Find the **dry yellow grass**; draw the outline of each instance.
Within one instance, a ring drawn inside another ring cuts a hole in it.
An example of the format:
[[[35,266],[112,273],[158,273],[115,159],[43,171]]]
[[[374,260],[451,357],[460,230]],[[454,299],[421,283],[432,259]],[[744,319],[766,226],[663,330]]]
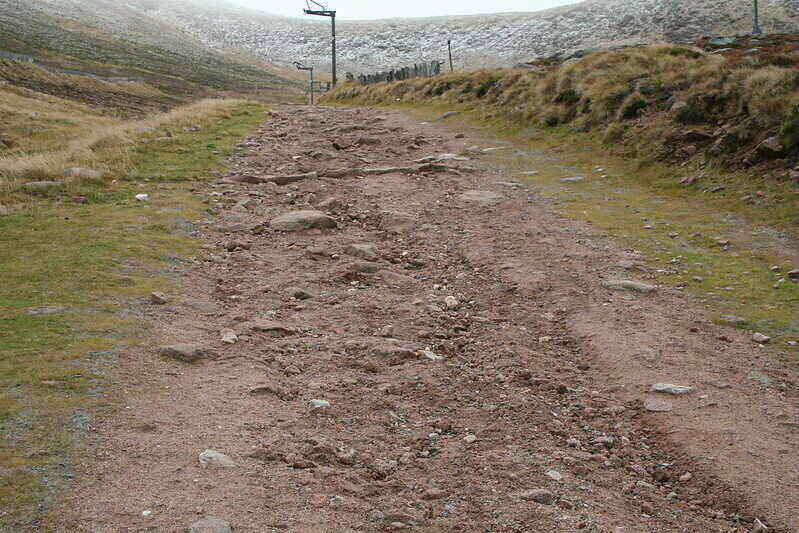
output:
[[[61,127],[62,140],[57,148],[41,151],[32,148],[28,151],[16,150],[0,158],[0,199],[9,199],[11,195],[24,181],[51,180],[65,181],[64,170],[73,167],[88,168],[104,172],[109,179],[122,174],[129,168],[131,160],[131,149],[140,138],[158,136],[158,130],[164,128],[183,128],[213,116],[222,116],[234,106],[243,104],[243,100],[219,99],[204,100],[141,120],[122,120],[98,115],[85,106],[63,101],[49,97],[43,102],[24,97],[16,102],[27,106],[17,110],[25,109],[28,116],[32,113],[41,113],[36,119],[42,121],[65,120],[67,124]]]

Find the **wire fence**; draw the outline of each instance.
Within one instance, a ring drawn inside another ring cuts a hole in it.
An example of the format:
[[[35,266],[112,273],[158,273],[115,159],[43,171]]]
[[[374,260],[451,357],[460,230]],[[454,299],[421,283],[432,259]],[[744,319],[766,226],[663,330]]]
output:
[[[440,75],[442,72],[443,61],[430,61],[407,67],[403,67],[386,71],[369,74],[363,74],[356,76],[349,73],[347,75],[348,81],[356,82],[362,85],[368,85],[378,83],[398,81],[421,77],[434,77]]]

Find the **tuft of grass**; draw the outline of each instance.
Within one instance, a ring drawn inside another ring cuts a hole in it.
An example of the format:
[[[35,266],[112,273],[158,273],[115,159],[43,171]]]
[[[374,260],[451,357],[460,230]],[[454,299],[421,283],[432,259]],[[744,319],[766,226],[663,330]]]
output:
[[[222,167],[224,158],[234,153],[236,144],[262,122],[265,108],[259,104],[222,100],[190,106],[150,121],[175,132],[170,143],[132,143],[136,125],[125,124],[124,166],[111,159],[119,154],[116,148],[100,148],[92,161],[102,169],[114,169],[112,180],[75,181],[59,192],[28,200],[26,208],[0,218],[0,531],[40,530],[38,521],[58,492],[69,488],[73,464],[80,453],[87,417],[96,409],[109,409],[113,404],[112,376],[108,370],[118,355],[147,335],[147,326],[129,308],[146,304],[148,294],[155,290],[177,291],[176,280],[168,274],[176,259],[190,261],[200,245],[183,230],[206,214],[206,207],[191,189],[208,179],[209,171]],[[148,203],[137,202],[133,197],[142,191],[151,195]],[[87,198],[87,203],[70,203],[73,194]],[[183,131],[184,124],[200,125],[200,131]],[[108,138],[107,132],[97,138]]]

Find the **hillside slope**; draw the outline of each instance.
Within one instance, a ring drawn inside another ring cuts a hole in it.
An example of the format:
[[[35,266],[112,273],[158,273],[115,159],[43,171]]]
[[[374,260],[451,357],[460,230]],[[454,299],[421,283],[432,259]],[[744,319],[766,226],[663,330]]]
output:
[[[751,0],[594,0],[541,12],[419,19],[399,19],[372,21],[339,21],[339,59],[344,71],[363,72],[425,60],[444,59],[447,38],[453,40],[459,67],[505,66],[566,50],[644,41],[693,41],[707,34],[735,34],[751,31]],[[314,17],[296,18],[278,17],[238,7],[224,1],[184,0],[157,3],[150,0],[131,0],[143,12],[179,26],[209,46],[239,48],[270,61],[291,61],[300,59],[312,62],[321,68],[329,68],[329,24]],[[795,0],[771,0],[761,2],[762,25],[767,33],[783,33],[795,31],[799,25],[799,2]],[[340,18],[357,17],[358,13],[339,12]]]
[[[694,175],[682,176],[685,186],[700,180],[709,164],[737,168],[756,168],[762,176],[795,182],[799,177],[799,61],[798,34],[760,38],[756,40],[741,38],[721,48],[704,39],[698,46],[659,45],[593,53],[579,60],[571,59],[559,65],[541,66],[535,71],[489,70],[456,73],[395,83],[362,86],[349,84],[326,96],[329,101],[374,105],[412,104],[417,105],[441,104],[477,110],[486,119],[500,119],[522,130],[557,127],[574,132],[596,132],[610,150],[640,158],[693,166]]]
[[[194,94],[202,88],[223,89],[281,84],[285,81],[271,73],[253,58],[239,57],[211,50],[186,33],[133,7],[108,0],[38,0],[34,3],[24,0],[0,0],[0,53],[27,56],[46,67],[86,72],[109,77],[125,77],[143,81],[175,95]]]

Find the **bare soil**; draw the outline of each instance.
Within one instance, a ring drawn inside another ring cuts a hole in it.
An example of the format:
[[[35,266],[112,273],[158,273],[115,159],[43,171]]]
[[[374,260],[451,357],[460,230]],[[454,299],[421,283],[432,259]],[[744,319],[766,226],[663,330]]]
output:
[[[523,182],[513,182],[475,150],[468,161],[449,160],[422,171],[412,161],[425,157],[501,146],[473,132],[454,132],[441,123],[423,124],[401,113],[376,110],[284,107],[267,118],[261,131],[245,143],[248,152],[228,178],[197,191],[219,205],[204,234],[206,257],[183,273],[185,292],[146,310],[160,328],[151,344],[125,354],[118,369],[124,407],[93,422],[91,454],[51,524],[53,530],[75,532],[182,531],[205,515],[228,520],[236,532],[474,531],[717,532],[762,531],[799,531],[799,476],[796,441],[797,401],[796,375],[752,341],[748,332],[712,324],[703,308],[689,296],[663,286],[651,294],[609,291],[600,284],[607,279],[649,280],[643,259],[582,223],[560,217]],[[239,179],[374,167],[414,167],[405,171],[302,180],[286,186],[242,183]],[[294,210],[325,211],[338,227],[282,232],[269,228],[270,220]],[[193,365],[161,357],[157,349],[174,343],[200,343],[213,353]],[[233,468],[200,467],[197,456],[207,448],[226,454],[238,465]],[[648,392],[657,381],[696,387],[680,397]],[[341,124],[364,126],[365,130],[325,131]],[[325,400],[331,405],[314,409],[310,400]],[[645,406],[661,405],[670,411],[650,412]],[[232,331],[236,344],[221,342]],[[350,244],[374,244],[354,251]]]

